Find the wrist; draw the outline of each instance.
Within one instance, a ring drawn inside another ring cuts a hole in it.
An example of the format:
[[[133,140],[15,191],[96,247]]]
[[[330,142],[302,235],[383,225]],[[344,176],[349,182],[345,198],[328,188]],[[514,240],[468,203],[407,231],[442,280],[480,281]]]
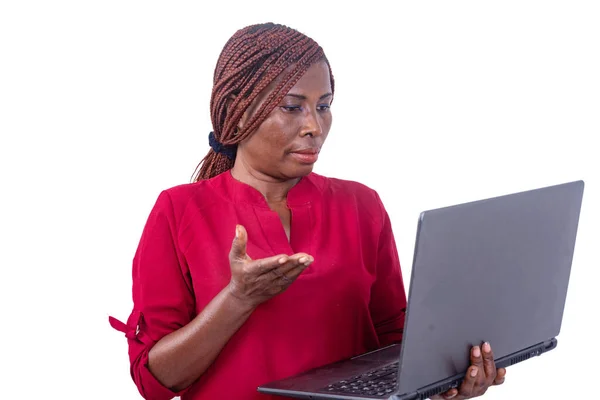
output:
[[[225,298],[226,303],[232,308],[243,315],[252,313],[256,307],[252,302],[240,295],[234,283],[230,282],[223,290],[223,294]]]

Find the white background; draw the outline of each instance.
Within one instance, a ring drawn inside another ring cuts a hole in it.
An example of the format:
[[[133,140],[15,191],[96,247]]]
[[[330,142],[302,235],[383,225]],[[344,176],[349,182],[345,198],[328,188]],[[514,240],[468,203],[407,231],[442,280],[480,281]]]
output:
[[[0,202],[0,304],[1,310],[0,399],[133,399],[140,398],[129,376],[125,336],[109,327],[107,316],[126,318],[131,308],[131,260],[151,206],[162,189],[189,181],[196,164],[208,151],[209,103],[213,69],[222,46],[237,29],[252,23],[271,21],[287,24],[308,34],[323,46],[333,66],[337,88],[333,105],[334,125],[315,172],[362,182],[379,191],[391,215],[405,276],[408,283],[418,214],[425,209],[579,179],[587,181],[580,227],[559,347],[551,353],[510,368],[504,387],[490,389],[485,399],[597,398],[598,362],[598,255],[600,186],[597,136],[600,132],[600,5],[594,1],[439,1],[335,3],[331,1],[272,2],[42,1],[12,1],[0,4]]]

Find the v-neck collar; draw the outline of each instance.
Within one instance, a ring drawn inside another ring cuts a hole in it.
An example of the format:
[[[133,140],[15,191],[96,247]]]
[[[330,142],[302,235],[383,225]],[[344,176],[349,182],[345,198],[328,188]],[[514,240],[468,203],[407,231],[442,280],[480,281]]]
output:
[[[314,203],[321,201],[324,182],[319,176],[313,173],[301,178],[297,184],[291,188],[287,195],[287,204],[292,214],[290,240],[288,241],[286,234],[277,212],[271,210],[264,196],[255,188],[234,178],[230,170],[214,178],[213,183],[228,201],[241,207],[250,206],[251,208],[246,211],[252,215],[255,220],[255,226],[260,227],[262,236],[273,254],[305,252],[310,254],[314,253],[314,245],[313,238],[317,220],[314,214]]]
[[[234,178],[230,170],[221,174],[222,181],[228,193],[226,193],[234,203],[243,203],[250,204],[256,207],[271,209],[270,208],[263,194],[255,188]],[[301,178],[289,191],[287,195],[287,204],[290,209],[300,206],[307,205],[317,200],[321,195],[320,189],[315,185],[313,173]]]

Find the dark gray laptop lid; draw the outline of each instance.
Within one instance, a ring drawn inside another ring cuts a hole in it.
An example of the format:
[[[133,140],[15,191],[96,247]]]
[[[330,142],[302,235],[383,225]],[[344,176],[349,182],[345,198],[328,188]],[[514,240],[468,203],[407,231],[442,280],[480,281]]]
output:
[[[487,340],[491,343],[496,358],[504,357],[522,349],[555,337],[559,333],[566,296],[584,186],[582,181],[569,183],[425,212],[421,214],[413,264],[399,380],[399,393],[406,393],[466,371],[469,365],[469,351],[472,346]]]

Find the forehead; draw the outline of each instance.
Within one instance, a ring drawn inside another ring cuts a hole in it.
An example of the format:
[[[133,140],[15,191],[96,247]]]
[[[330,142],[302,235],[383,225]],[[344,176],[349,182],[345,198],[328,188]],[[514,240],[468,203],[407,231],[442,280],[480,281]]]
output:
[[[321,61],[312,65],[306,72],[290,90],[289,93],[305,94],[314,93],[320,96],[331,91],[330,73],[328,65],[323,61]]]

